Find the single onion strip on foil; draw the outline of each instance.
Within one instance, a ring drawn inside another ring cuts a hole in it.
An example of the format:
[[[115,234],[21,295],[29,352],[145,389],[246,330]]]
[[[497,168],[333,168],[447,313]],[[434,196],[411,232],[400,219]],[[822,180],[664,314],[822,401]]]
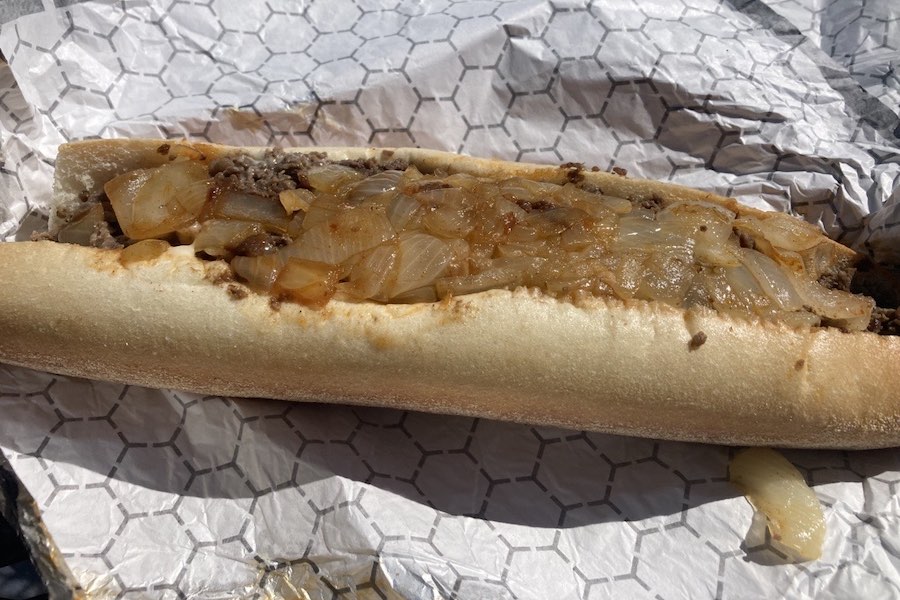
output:
[[[773,539],[793,553],[798,560],[804,561],[815,560],[821,557],[825,534],[825,520],[821,506],[814,492],[807,484],[801,473],[785,458],[776,451],[765,448],[752,448],[739,452],[732,460],[730,466],[730,481],[744,493],[752,505],[766,516],[768,527]]]

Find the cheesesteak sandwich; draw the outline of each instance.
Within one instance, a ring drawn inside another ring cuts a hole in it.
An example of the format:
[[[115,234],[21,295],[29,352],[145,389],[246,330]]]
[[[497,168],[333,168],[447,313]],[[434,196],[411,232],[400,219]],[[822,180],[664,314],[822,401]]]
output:
[[[590,170],[576,163],[553,167],[484,160],[427,150],[326,148],[281,150],[153,140],[105,140],[65,144],[59,151],[51,229],[41,240],[0,245],[0,361],[58,373],[211,394],[354,403],[477,416],[659,438],[747,445],[858,448],[900,445],[900,342],[895,291],[860,257],[793,216],[757,211],[709,193]]]

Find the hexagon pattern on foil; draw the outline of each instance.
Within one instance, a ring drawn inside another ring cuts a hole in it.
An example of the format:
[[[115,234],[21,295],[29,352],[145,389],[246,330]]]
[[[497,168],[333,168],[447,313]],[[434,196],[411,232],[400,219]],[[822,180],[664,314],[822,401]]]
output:
[[[418,145],[511,159],[553,162],[576,160],[764,200],[803,213],[850,240],[869,237],[877,250],[880,231],[900,222],[889,208],[868,221],[839,207],[840,196],[886,199],[897,179],[898,20],[883,3],[865,0],[838,26],[813,2],[679,0],[663,3],[498,2],[312,3],[166,0],[133,4],[83,3],[59,12],[36,34],[23,23],[2,29],[0,44],[13,69],[1,70],[0,113],[7,162],[0,169],[0,189],[18,201],[0,209],[0,221],[39,226],[46,202],[36,183],[52,166],[52,146],[64,138],[136,134],[243,144]],[[883,531],[893,529],[900,465],[892,452],[792,454],[826,503],[829,527],[850,541],[832,539],[819,566],[782,566],[785,557],[758,526],[748,534],[751,510],[726,483],[729,450],[396,411],[227,399],[78,382],[0,366],[0,440],[50,524],[67,527],[57,540],[67,562],[86,585],[116,598],[147,596],[269,597],[302,588],[313,598],[370,597],[538,598],[565,585],[573,597],[744,597],[750,581],[765,595],[821,593],[837,577],[863,578],[873,590],[899,591],[882,565],[897,563],[896,551],[879,543]],[[804,98],[782,90],[800,78],[812,88]],[[65,520],[72,509],[93,516],[73,526]],[[833,87],[847,73],[865,88]],[[604,552],[603,539],[620,551]]]
[[[1,45],[26,88],[23,92],[38,114],[13,125],[13,133],[39,124],[68,138],[123,135],[180,136],[237,144],[290,145],[412,145],[539,162],[579,161],[605,168],[624,167],[637,176],[676,180],[743,197],[746,202],[799,212],[843,240],[889,257],[884,233],[897,222],[895,203],[871,218],[845,207],[844,197],[873,209],[871,199],[888,200],[899,174],[894,146],[900,83],[894,72],[900,56],[900,19],[887,1],[867,0],[837,16],[802,0],[721,2],[684,0],[647,7],[640,3],[498,2],[401,3],[395,7],[350,3],[263,3],[252,6],[227,0],[205,3],[171,0],[138,3],[126,11],[114,4],[82,2],[45,19],[37,33],[21,37],[19,24],[4,29]],[[14,212],[38,213],[48,202],[47,192],[3,168],[0,177],[5,189],[26,197]],[[14,164],[47,173],[53,162],[25,156]],[[812,88],[807,96],[785,94],[783,86],[799,79]],[[4,214],[7,229],[23,221]],[[40,224],[38,219],[26,219],[25,229]]]
[[[787,454],[820,493],[831,533],[822,562],[812,567],[789,564],[727,480],[727,464],[733,450],[721,447],[664,442],[393,410],[222,398],[72,380],[20,369],[0,369],[0,402],[9,418],[0,422],[0,435],[12,465],[28,485],[68,565],[88,590],[119,598],[158,594],[260,597],[301,587],[313,598],[423,596],[466,598],[537,598],[565,588],[572,597],[603,598],[626,592],[631,597],[742,597],[750,580],[763,595],[793,591],[811,595],[827,584],[830,567],[866,573],[867,586],[896,591],[896,583],[876,566],[893,551],[872,546],[891,521],[900,461],[890,450],[861,453],[797,451]],[[836,549],[848,543],[851,556],[836,556]],[[191,425],[196,417],[206,418],[207,426]],[[73,512],[87,517],[71,522]]]

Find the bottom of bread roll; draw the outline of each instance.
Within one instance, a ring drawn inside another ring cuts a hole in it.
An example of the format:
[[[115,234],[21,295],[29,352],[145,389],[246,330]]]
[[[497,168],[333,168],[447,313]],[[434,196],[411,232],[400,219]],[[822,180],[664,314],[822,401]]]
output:
[[[691,312],[657,304],[597,299],[576,305],[524,290],[486,292],[431,304],[393,305],[333,301],[318,311],[293,304],[272,305],[270,299],[217,280],[216,263],[200,261],[186,249],[170,249],[158,258],[122,266],[116,252],[43,241],[0,245],[0,361],[62,374],[212,394],[360,404],[483,417],[655,438],[729,444],[795,447],[870,448],[900,445],[900,373],[890,366],[898,350],[898,339],[829,329],[794,328],[769,322],[726,318],[707,311]]]

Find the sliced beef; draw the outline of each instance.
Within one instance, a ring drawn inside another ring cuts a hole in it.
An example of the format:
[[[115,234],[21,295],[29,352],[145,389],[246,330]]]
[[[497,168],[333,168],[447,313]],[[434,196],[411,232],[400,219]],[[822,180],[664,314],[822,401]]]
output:
[[[324,164],[327,155],[320,153],[301,154],[270,150],[259,160],[246,155],[225,156],[212,161],[209,167],[209,172],[216,182],[222,186],[271,198],[288,189],[310,188],[304,172],[312,166]]]

